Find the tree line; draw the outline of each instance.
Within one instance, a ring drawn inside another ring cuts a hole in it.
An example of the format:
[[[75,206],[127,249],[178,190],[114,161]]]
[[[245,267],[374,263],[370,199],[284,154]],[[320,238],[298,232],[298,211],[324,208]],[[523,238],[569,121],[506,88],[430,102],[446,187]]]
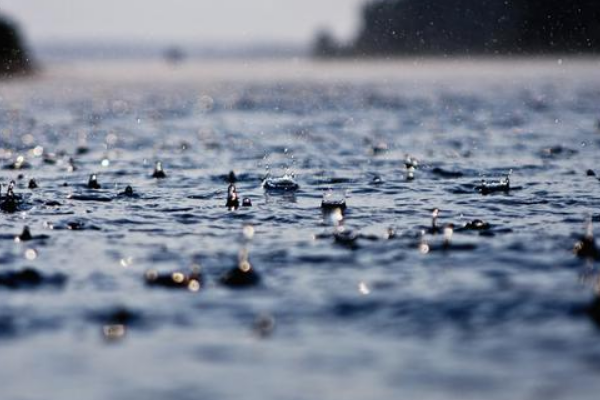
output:
[[[7,18],[0,15],[0,78],[10,77],[14,75],[20,75],[31,71],[32,67],[32,63],[30,59],[17,26]]]
[[[377,0],[366,3],[362,9],[361,26],[354,40],[346,44],[337,42],[328,32],[318,33],[314,46],[314,53],[318,56],[382,56],[420,54],[442,55],[501,54],[598,53],[600,49],[600,0]]]

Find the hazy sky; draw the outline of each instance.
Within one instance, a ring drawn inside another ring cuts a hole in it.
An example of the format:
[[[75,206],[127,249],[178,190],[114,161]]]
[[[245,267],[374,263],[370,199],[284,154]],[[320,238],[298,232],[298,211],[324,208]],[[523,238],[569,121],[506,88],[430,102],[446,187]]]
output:
[[[340,38],[349,38],[356,29],[359,6],[366,0],[0,0],[0,10],[18,21],[25,32],[28,39],[37,44],[50,42],[54,40],[88,40],[92,39],[111,40],[122,38],[147,41],[232,42],[264,41],[303,42],[310,41],[316,30],[321,27],[329,27]]]

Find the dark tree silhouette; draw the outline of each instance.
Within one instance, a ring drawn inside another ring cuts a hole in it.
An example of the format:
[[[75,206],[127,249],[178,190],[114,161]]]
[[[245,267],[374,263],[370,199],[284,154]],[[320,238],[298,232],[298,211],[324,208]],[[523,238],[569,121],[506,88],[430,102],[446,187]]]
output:
[[[510,54],[558,52],[579,53],[599,52],[600,48],[600,1],[592,0],[382,0],[368,2],[362,9],[362,26],[355,40],[347,46],[337,46],[328,54],[359,55],[438,54]],[[322,46],[317,54],[324,54]]]
[[[8,20],[0,16],[0,77],[9,77],[26,73],[32,71],[32,63],[28,55],[16,25]]]
[[[568,1],[550,0],[530,0],[522,2],[523,16],[520,27],[519,37],[523,50],[532,52],[547,51],[578,52],[598,52],[600,44],[600,2],[593,0],[572,0]]]

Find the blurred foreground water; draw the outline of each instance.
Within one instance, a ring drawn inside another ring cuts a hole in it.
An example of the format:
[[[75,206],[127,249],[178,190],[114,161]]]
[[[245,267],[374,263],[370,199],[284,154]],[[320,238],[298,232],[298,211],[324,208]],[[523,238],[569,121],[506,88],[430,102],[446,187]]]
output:
[[[279,61],[185,63],[177,66],[139,62],[49,65],[37,78],[0,83],[0,145],[2,196],[11,179],[21,200],[18,212],[0,215],[0,399],[187,399],[210,398],[283,399],[482,399],[595,399],[600,388],[600,308],[593,300],[600,287],[596,263],[578,258],[571,252],[589,217],[600,220],[600,182],[592,173],[600,173],[600,64],[594,60],[540,60],[418,61],[322,63]],[[145,275],[196,271],[201,266],[201,284],[179,289],[146,284]],[[229,288],[220,282],[224,272],[249,261],[260,276],[260,284],[246,289]],[[288,174],[300,185],[298,191],[266,191],[261,180]],[[229,172],[234,170],[239,197],[251,199],[252,207],[226,208]],[[498,182],[510,174],[510,189],[482,195],[481,181]],[[345,212],[322,213],[321,200],[346,204]],[[152,178],[155,162],[162,161],[166,179]],[[26,224],[35,240],[14,242]],[[33,275],[14,277],[27,266],[43,276],[38,283]],[[490,226],[479,229],[460,229],[477,218]],[[451,242],[445,244],[443,229],[449,223],[455,224]],[[100,189],[87,189],[89,175],[96,174]],[[438,207],[437,228],[431,230],[431,214]],[[130,184],[136,196],[117,196]],[[27,189],[32,177],[39,188]]]

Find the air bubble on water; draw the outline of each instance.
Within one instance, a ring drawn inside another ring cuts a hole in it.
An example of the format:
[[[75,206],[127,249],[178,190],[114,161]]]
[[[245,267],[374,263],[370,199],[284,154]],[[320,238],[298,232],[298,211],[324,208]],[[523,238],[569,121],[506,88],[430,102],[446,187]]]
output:
[[[108,167],[110,164],[110,160],[106,158],[104,159],[103,159],[101,163],[102,167]]]

